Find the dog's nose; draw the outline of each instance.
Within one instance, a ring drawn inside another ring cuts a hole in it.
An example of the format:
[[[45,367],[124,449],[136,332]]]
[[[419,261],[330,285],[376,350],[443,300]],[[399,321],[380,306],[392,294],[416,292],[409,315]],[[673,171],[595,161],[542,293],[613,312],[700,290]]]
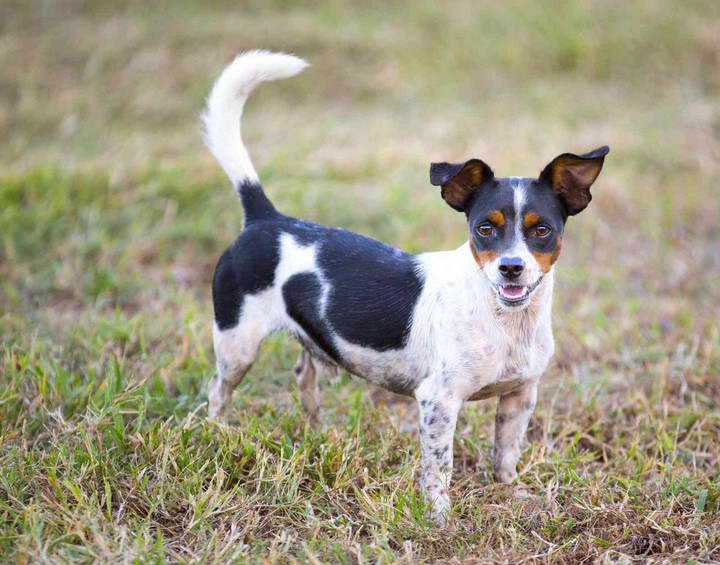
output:
[[[501,257],[499,264],[499,270],[503,276],[509,279],[514,279],[520,276],[520,275],[524,269],[524,261],[519,257]]]

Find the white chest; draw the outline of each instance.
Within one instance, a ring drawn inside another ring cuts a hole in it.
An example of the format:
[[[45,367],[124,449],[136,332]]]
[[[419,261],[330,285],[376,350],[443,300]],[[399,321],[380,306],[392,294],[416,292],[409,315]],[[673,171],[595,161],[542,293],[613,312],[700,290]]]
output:
[[[494,292],[484,285],[475,266],[470,272],[435,269],[431,273],[437,277],[436,290],[427,294],[426,319],[415,320],[429,329],[426,346],[432,347],[437,357],[436,371],[450,377],[455,392],[463,398],[473,400],[504,394],[530,380],[537,380],[547,367],[554,348],[551,324],[552,275],[545,283],[546,287],[538,292],[534,302],[523,311],[509,312],[499,310]]]
[[[476,331],[463,333],[462,338],[455,340],[456,346],[448,351],[452,351],[453,359],[443,359],[445,366],[452,367],[451,371],[454,375],[455,385],[464,398],[475,400],[506,393],[527,381],[537,379],[543,373],[547,366],[553,351],[553,339],[548,320],[547,325],[528,327],[526,332],[507,332],[500,328],[480,328]]]

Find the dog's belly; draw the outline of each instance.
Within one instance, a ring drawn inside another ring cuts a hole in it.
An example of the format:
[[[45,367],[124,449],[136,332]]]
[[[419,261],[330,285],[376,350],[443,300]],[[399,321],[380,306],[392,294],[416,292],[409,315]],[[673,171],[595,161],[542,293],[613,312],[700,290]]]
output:
[[[472,401],[485,399],[506,394],[515,390],[527,382],[527,379],[521,378],[512,379],[503,381],[499,381],[485,386],[470,396],[467,400]]]
[[[398,394],[412,396],[419,383],[427,376],[428,372],[422,358],[412,355],[409,348],[404,348],[396,350],[379,351],[349,343],[339,338],[338,348],[341,353],[344,368],[355,375]]]

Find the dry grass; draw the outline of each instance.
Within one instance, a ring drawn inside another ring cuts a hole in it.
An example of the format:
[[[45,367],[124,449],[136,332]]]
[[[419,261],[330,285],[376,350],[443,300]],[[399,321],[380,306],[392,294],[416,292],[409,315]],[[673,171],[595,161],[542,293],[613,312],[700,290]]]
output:
[[[311,10],[288,2],[176,2],[148,7],[143,2],[38,1],[0,4],[0,337],[0,552],[6,561],[359,562],[372,561],[575,562],[720,561],[720,324],[720,199],[720,10],[715,2],[592,3],[511,1],[493,6],[460,0],[442,9],[429,1],[398,5],[330,0]],[[455,528],[448,532],[430,528],[413,485],[418,453],[413,438],[394,430],[391,410],[373,405],[369,388],[347,376],[323,391],[330,424],[323,433],[307,430],[296,393],[289,385],[296,346],[280,335],[264,344],[265,353],[236,394],[232,428],[205,424],[204,383],[211,373],[209,280],[215,259],[240,228],[240,208],[216,165],[199,142],[197,116],[212,79],[236,51],[256,47],[294,51],[314,63],[301,77],[264,87],[250,103],[244,133],[269,193],[286,212],[367,233],[413,251],[454,247],[463,239],[463,220],[444,205],[427,181],[427,162],[481,156],[501,174],[534,175],[554,154],[609,144],[612,149],[589,211],[570,221],[556,296],[556,358],[544,381],[522,462],[521,491],[493,483],[488,473],[493,417],[491,402],[476,403],[464,409],[455,447]]]

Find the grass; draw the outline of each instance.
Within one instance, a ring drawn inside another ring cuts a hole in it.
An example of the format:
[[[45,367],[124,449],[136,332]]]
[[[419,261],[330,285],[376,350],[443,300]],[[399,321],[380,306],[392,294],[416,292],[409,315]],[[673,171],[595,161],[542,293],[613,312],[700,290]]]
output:
[[[310,10],[290,2],[139,2],[3,2],[0,11],[0,557],[9,562],[419,562],[437,560],[496,562],[720,562],[720,251],[720,166],[720,16],[716,2],[652,3],[507,2],[494,6],[459,0],[448,9],[429,2],[393,5],[329,0]],[[427,183],[427,162],[480,156],[502,174],[534,175],[555,154],[609,144],[612,149],[588,210],[571,221],[559,268],[555,307],[556,357],[545,377],[521,462],[520,488],[495,484],[489,475],[494,411],[490,401],[464,407],[455,442],[454,528],[445,532],[426,523],[415,483],[419,453],[413,437],[395,430],[393,407],[377,404],[372,389],[345,374],[322,390],[328,426],[317,432],[306,425],[290,371],[299,348],[284,336],[274,336],[234,397],[231,427],[207,424],[204,385],[212,373],[209,287],[214,261],[241,228],[241,207],[199,139],[197,116],[212,79],[235,52],[254,47],[290,50],[308,58],[314,66],[296,79],[263,86],[249,104],[244,134],[268,191],[282,211],[366,233],[412,251],[455,247],[463,240],[464,224]]]

